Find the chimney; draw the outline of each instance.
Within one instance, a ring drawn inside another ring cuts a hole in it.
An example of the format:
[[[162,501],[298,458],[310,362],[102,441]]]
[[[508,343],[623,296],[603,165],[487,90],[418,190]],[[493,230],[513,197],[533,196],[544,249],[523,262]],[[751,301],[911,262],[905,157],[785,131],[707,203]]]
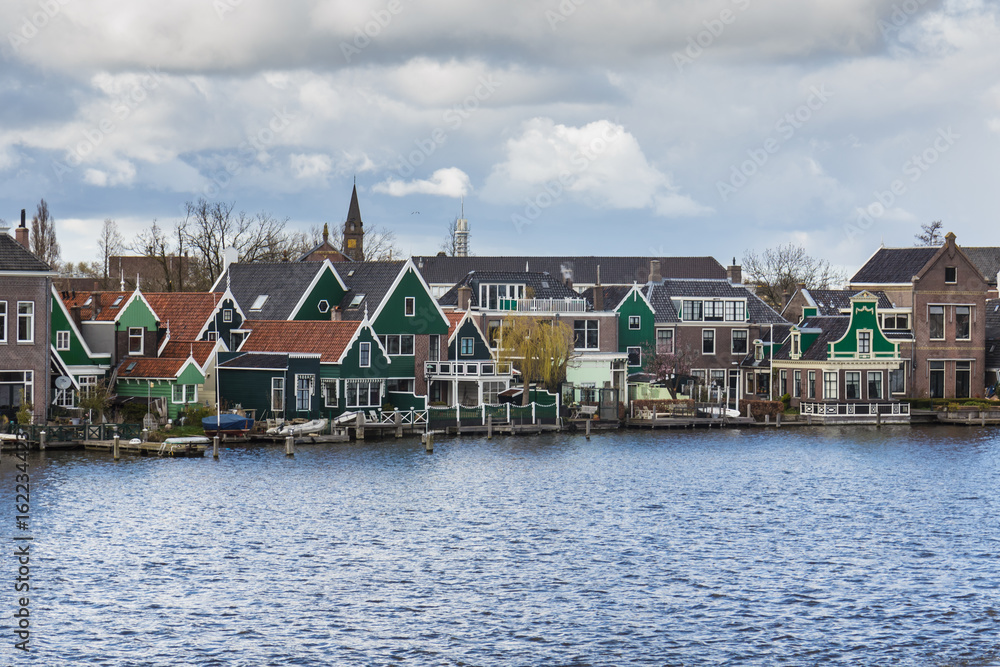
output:
[[[742,284],[742,271],[741,266],[736,264],[736,258],[734,257],[731,265],[727,268],[727,277],[729,282],[733,284]]]
[[[663,279],[661,273],[661,264],[659,259],[655,259],[650,261],[650,269],[649,282],[656,283],[661,283]]]
[[[342,321],[343,314],[340,308],[331,308],[331,321]]]
[[[29,249],[29,234],[26,225],[26,209],[21,209],[21,220],[20,225],[15,232],[15,238],[18,243],[22,245],[25,249]]]
[[[463,285],[458,288],[458,310],[463,311],[468,311],[471,303],[472,290],[468,285]]]

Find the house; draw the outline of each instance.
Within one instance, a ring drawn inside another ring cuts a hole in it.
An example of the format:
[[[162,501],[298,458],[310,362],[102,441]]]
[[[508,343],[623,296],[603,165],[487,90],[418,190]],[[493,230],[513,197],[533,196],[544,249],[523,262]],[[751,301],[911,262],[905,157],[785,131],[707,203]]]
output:
[[[329,228],[327,224],[323,224],[322,239],[320,243],[306,252],[297,259],[301,262],[314,262],[328,260],[332,262],[336,262],[351,261],[351,259],[332,244],[329,239]]]
[[[990,283],[977,266],[957,243],[954,233],[948,233],[941,247],[899,248],[880,248],[850,280],[850,289],[871,291],[881,289],[892,303],[894,311],[883,315],[882,328],[908,326],[913,341],[901,345],[904,360],[905,396],[913,398],[958,398],[983,397],[987,379],[986,356],[986,299]]]
[[[782,317],[791,322],[800,322],[804,316],[830,316],[845,315],[851,313],[851,297],[856,294],[859,290],[843,289],[838,290],[826,289],[807,289],[805,283],[799,283],[795,292],[787,302],[781,312]],[[885,292],[880,290],[873,290],[871,293],[878,297],[878,311],[884,315],[898,312],[905,314],[905,309],[895,309]],[[905,331],[909,326],[903,326]]]
[[[429,402],[451,406],[458,405],[473,407],[483,405],[498,405],[499,394],[508,389],[512,379],[512,368],[509,362],[497,363],[496,354],[471,311],[453,311],[446,314],[450,324],[445,346],[438,355],[431,354],[423,369],[427,379]]]
[[[70,385],[62,388],[56,385],[52,404],[65,409],[73,409],[79,407],[79,399],[81,395],[97,388],[98,382],[104,380],[112,367],[112,355],[110,351],[94,352],[81,332],[79,325],[68,309],[63,297],[69,298],[69,292],[58,293],[53,285],[51,297],[51,343],[55,352],[53,359],[60,369],[60,375],[70,378]]]
[[[50,340],[50,307],[52,292],[52,280],[57,274],[28,250],[28,231],[25,221],[25,211],[21,211],[21,225],[15,232],[16,238],[9,236],[9,227],[0,227],[0,358],[0,416],[12,421],[16,419],[16,414],[25,402],[31,404],[33,419],[37,422],[45,419],[54,393],[54,375],[51,371],[54,359],[54,346]]]
[[[877,414],[908,421],[908,411],[898,405],[898,399],[905,394],[904,368],[899,339],[908,340],[908,333],[883,331],[878,307],[880,296],[863,291],[851,297],[849,315],[814,315],[808,311],[801,322],[793,326],[788,337],[774,353],[770,363],[777,382],[776,395],[790,394],[792,407],[800,407],[803,414],[839,416],[863,415],[873,419]]]

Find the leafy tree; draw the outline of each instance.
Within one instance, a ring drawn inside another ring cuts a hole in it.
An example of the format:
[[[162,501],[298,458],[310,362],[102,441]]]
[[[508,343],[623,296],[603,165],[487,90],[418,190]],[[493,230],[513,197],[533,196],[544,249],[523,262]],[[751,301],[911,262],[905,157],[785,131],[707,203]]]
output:
[[[793,294],[799,283],[805,283],[807,289],[835,289],[846,281],[846,276],[843,272],[833,268],[828,261],[817,259],[807,255],[803,247],[789,243],[773,248],[769,248],[759,253],[752,250],[745,252],[743,258],[743,270],[746,277],[745,282],[754,286],[757,295],[772,307],[780,310],[784,304],[784,294]]]
[[[940,246],[943,242],[943,237],[941,233],[942,227],[942,221],[938,220],[925,224],[921,225],[922,233],[914,235],[918,245],[925,246]]]
[[[31,232],[29,242],[29,249],[36,257],[50,266],[54,270],[58,269],[60,254],[60,247],[56,237],[55,222],[49,211],[47,203],[43,198],[37,206],[37,210],[31,221]]]
[[[574,351],[573,331],[566,323],[537,318],[511,315],[504,320],[500,330],[499,351],[500,356],[505,358],[521,373],[524,386],[522,397],[522,405],[528,405],[528,390],[531,382],[540,382],[550,391],[555,391],[565,379],[567,363]]]

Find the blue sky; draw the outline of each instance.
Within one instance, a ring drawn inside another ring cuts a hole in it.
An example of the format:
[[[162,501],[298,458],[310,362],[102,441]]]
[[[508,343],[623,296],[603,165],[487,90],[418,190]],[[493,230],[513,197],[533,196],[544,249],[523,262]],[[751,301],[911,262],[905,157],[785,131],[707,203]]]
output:
[[[1,7],[0,216],[11,222],[44,197],[55,217],[64,261],[94,260],[100,221],[113,217],[128,237],[156,220],[170,226],[185,202],[205,197],[288,218],[291,230],[344,221],[355,176],[365,223],[390,228],[407,254],[436,253],[463,197],[475,254],[619,254],[712,255],[725,263],[746,251],[788,241],[851,271],[880,245],[910,245],[920,224],[939,219],[966,245],[995,245],[995,183],[1000,153],[1000,33],[997,4],[974,1],[846,0],[837,3],[790,0],[627,1],[545,0],[475,3],[446,0],[319,0],[278,3],[219,0],[120,3],[109,0],[12,0]]]

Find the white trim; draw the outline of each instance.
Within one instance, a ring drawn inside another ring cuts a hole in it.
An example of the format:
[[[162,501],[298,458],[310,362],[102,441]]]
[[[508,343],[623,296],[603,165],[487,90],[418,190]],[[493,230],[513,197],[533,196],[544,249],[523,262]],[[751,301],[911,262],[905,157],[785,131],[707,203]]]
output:
[[[159,324],[160,320],[159,316],[145,298],[137,286],[132,294],[119,308],[113,322],[117,325],[120,318],[135,298],[138,297],[146,306],[153,317],[157,324]]]
[[[324,270],[329,269],[333,274],[339,284],[346,294],[349,290],[328,258],[325,258],[308,286],[302,293],[297,303],[286,320],[291,320],[295,319],[300,309],[305,305],[305,301],[307,297],[318,284],[324,273]]]
[[[401,281],[407,270],[412,270],[418,279],[424,289],[426,294],[436,309],[446,327],[450,324],[444,311],[436,299],[431,295],[431,291],[419,270],[413,262],[411,257],[406,260],[390,287],[383,296],[382,300],[370,318],[372,322],[376,321],[389,300]]]
[[[634,301],[634,293],[638,293],[638,294],[646,304],[652,314],[655,323],[656,312],[649,300],[637,283],[633,283],[632,288],[624,296],[612,311],[616,313],[631,295]]]
[[[388,363],[391,363],[392,361],[386,349],[382,344],[378,336],[367,318],[359,322],[357,327],[351,338],[345,346],[340,356],[335,363],[340,365],[359,337],[362,330],[366,328],[371,332],[371,336],[374,341],[382,352]]]
[[[70,326],[72,331],[76,333],[78,340],[82,347],[85,354],[92,359],[94,358],[107,357],[110,366],[111,353],[94,353],[91,349],[80,331],[77,327],[75,320],[70,314],[57,290],[52,285],[51,289],[53,297]]]

